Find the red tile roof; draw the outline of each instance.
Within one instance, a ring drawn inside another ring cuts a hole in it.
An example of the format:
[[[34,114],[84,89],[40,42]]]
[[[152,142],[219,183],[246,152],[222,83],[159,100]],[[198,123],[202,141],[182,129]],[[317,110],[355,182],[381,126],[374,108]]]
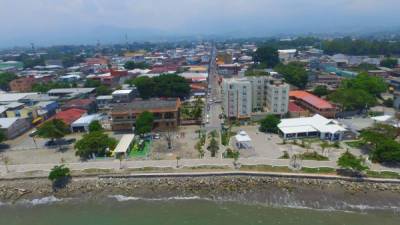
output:
[[[303,101],[319,109],[331,109],[335,108],[331,103],[312,94],[308,92],[304,91],[292,91],[288,94],[291,98],[295,98]]]
[[[84,115],[84,114],[88,112],[85,110],[73,108],[63,111],[59,112],[52,118],[57,119],[63,120],[67,125],[70,125],[75,121]]]
[[[295,103],[293,102],[289,102],[288,108],[289,112],[302,112],[307,111]]]

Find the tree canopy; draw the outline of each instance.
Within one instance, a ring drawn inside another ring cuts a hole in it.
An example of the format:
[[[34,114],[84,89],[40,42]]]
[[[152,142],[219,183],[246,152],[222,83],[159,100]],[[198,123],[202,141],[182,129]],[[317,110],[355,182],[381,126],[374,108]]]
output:
[[[7,91],[9,90],[9,82],[11,82],[13,80],[17,79],[17,75],[13,73],[7,72],[3,72],[5,73],[0,73],[0,89]]]
[[[349,169],[359,171],[363,171],[369,168],[366,166],[365,165],[364,159],[360,157],[357,157],[349,152],[350,151],[347,151],[341,155],[337,162],[337,163],[341,168],[345,169]]]
[[[70,88],[72,87],[70,83],[64,82],[51,82],[47,83],[36,83],[32,85],[32,91],[36,92],[45,93],[52,89],[61,88]]]
[[[377,101],[376,99],[379,95],[387,90],[387,86],[385,82],[381,78],[369,75],[365,73],[361,73],[354,78],[348,79],[343,81],[340,88],[333,93],[328,96],[330,100],[338,104],[345,110],[358,110],[373,106],[375,105]]]
[[[356,77],[351,79],[347,79],[342,82],[341,87],[345,88],[354,89],[360,89],[365,91],[369,93],[374,96],[379,96],[379,95],[387,90],[387,85],[383,79],[379,77],[375,76],[371,76],[366,73],[361,73],[356,76]]]
[[[278,50],[275,48],[268,46],[262,46],[258,48],[254,54],[254,59],[256,63],[260,64],[265,65],[266,68],[272,68],[276,66],[280,62],[279,59]]]
[[[69,127],[61,120],[57,119],[53,119],[47,121],[37,128],[37,135],[42,138],[57,139],[63,138],[66,134],[70,133]]]
[[[143,62],[136,63],[133,61],[129,61],[124,64],[124,68],[128,70],[139,69],[145,69],[149,68],[149,65]]]
[[[333,102],[339,104],[343,110],[359,110],[367,108],[365,107],[370,107],[375,105],[376,103],[376,98],[372,96],[367,92],[363,90],[359,89],[340,88],[331,94],[330,94],[328,98]]]
[[[371,150],[370,154],[373,161],[382,163],[393,162],[400,163],[400,143],[396,139],[399,135],[399,128],[394,127],[390,125],[384,124],[375,124],[373,127],[366,129],[361,132],[361,137],[364,142],[369,145]]]
[[[385,55],[400,54],[400,43],[399,41],[377,40],[357,39],[353,39],[349,37],[339,38],[331,40],[326,40],[322,41],[322,48],[326,54],[334,54],[341,53],[351,55]]]
[[[147,99],[153,97],[176,97],[183,98],[187,97],[190,93],[190,86],[188,82],[182,77],[175,74],[163,74],[156,77],[151,78],[146,76],[137,78],[130,81],[129,82],[137,87],[141,98]]]
[[[329,92],[326,86],[324,85],[319,85],[315,87],[313,91],[312,91],[314,95],[316,95],[320,97],[322,96],[326,96]]]
[[[303,65],[295,62],[292,62],[287,65],[281,64],[275,67],[275,71],[283,75],[284,78],[286,82],[290,84],[300,88],[303,89],[305,88],[308,82],[308,74]]]
[[[278,124],[280,123],[280,119],[277,116],[273,115],[268,115],[262,120],[261,121],[259,130],[262,132],[278,133]]]
[[[107,148],[111,150],[115,148],[117,143],[117,141],[113,138],[108,136],[108,135],[101,131],[95,131],[83,135],[83,138],[76,142],[75,147],[76,151],[76,155],[82,158],[83,159],[87,159],[91,158],[93,154],[100,157],[108,155]]]
[[[61,179],[63,179],[71,176],[70,169],[66,167],[64,166],[66,165],[60,165],[58,166],[54,166],[50,172],[48,178],[50,180],[53,182],[55,182]]]
[[[142,135],[151,132],[153,128],[154,116],[152,113],[146,111],[142,113],[137,117],[135,125],[135,131],[136,133]]]
[[[1,129],[0,131],[0,144],[6,140],[7,138],[5,134]]]
[[[382,60],[380,64],[381,66],[391,68],[395,68],[398,64],[398,60],[394,58],[387,58],[383,60]]]
[[[102,126],[98,120],[94,120],[96,121],[92,121],[89,125],[89,132],[93,132],[102,131],[104,130]]]

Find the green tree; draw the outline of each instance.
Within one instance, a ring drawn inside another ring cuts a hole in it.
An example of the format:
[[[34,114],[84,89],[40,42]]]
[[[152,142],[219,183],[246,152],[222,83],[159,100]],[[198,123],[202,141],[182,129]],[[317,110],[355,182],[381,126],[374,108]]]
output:
[[[380,65],[384,67],[393,68],[395,68],[398,64],[398,60],[394,58],[385,58],[385,59],[381,61]]]
[[[144,77],[139,77],[133,80],[132,82],[137,88],[141,98],[146,99],[147,99],[154,96],[155,92],[154,91],[156,87],[156,84],[153,79],[146,76],[142,76]]]
[[[1,129],[0,132],[0,144],[6,140],[7,140],[7,138],[5,134]]]
[[[265,67],[273,68],[274,67],[278,64],[279,64],[279,57],[277,49],[269,46],[262,46],[258,48],[254,54],[254,57],[253,57],[256,63],[260,64],[265,65]]]
[[[66,135],[70,133],[69,127],[61,120],[59,119],[54,119],[47,121],[37,128],[37,135],[42,138],[46,138],[51,139],[51,141],[63,138]]]
[[[101,86],[101,84],[102,86],[101,81],[92,79],[87,79],[85,82],[84,87],[91,88],[96,88]]]
[[[262,132],[278,133],[278,124],[280,123],[280,119],[277,116],[273,115],[268,115],[262,120],[261,121],[259,130]]]
[[[292,62],[287,65],[281,64],[280,64],[275,67],[275,71],[283,75],[285,81],[292,85],[293,85],[302,89],[304,89],[306,86],[308,82],[308,74],[303,65],[299,63],[295,62]]]
[[[358,89],[363,90],[374,96],[379,96],[379,95],[387,90],[387,85],[385,81],[381,78],[376,76],[371,76],[367,73],[360,73],[360,74],[356,76],[357,77],[351,79],[347,79],[342,82],[341,87],[347,89]]]
[[[9,83],[13,80],[17,79],[18,78],[16,74],[8,72],[3,72],[5,73],[0,73],[0,89],[7,91],[9,90]]]
[[[329,92],[326,86],[324,85],[319,85],[315,87],[313,91],[313,95],[314,94],[318,96],[319,96],[319,97],[328,95]]]
[[[153,128],[154,119],[154,115],[150,112],[145,111],[145,112],[142,113],[137,117],[135,125],[135,131],[136,133],[142,135],[151,132]]]
[[[368,169],[367,165],[366,167],[365,164],[364,159],[360,156],[361,157],[357,157],[352,154],[348,151],[347,151],[341,155],[337,162],[338,165],[343,169],[348,169],[357,171],[361,171],[360,172]]]
[[[96,87],[96,94],[97,96],[104,95],[110,95],[112,92],[112,90],[108,87],[104,85],[99,85],[101,86]]]
[[[66,82],[51,82],[47,83],[37,83],[32,85],[32,90],[36,92],[45,93],[52,89],[61,88],[70,88],[71,86],[71,84]]]
[[[53,184],[53,189],[61,188],[66,186],[69,181],[71,177],[71,173],[69,168],[64,165],[59,165],[61,166],[54,166],[50,172],[48,176],[48,178]]]
[[[136,63],[132,61],[129,61],[124,64],[124,68],[128,70],[139,69],[145,69],[149,68],[149,65],[143,62]]]
[[[96,132],[91,132],[83,135],[83,138],[76,142],[75,146],[74,146],[76,150],[76,155],[83,159],[88,159],[92,157],[94,155],[102,157],[107,155],[108,154],[107,149],[114,149],[117,143],[117,142],[114,138],[110,137],[106,134],[101,131],[94,131]]]
[[[211,157],[216,157],[216,155],[219,150],[219,145],[217,141],[214,137],[212,137],[209,144],[207,148],[210,152],[211,153]]]
[[[93,132],[104,131],[104,130],[102,126],[98,120],[94,120],[96,121],[92,121],[89,125],[89,132]]]
[[[384,124],[376,124],[372,127],[362,131],[360,136],[363,141],[371,147],[370,152],[371,157],[374,162],[378,162],[383,163],[391,162],[400,163],[400,143],[395,140],[399,135],[399,128],[394,127],[390,125]]]
[[[374,106],[377,103],[376,98],[366,91],[360,89],[344,88],[340,88],[328,96],[328,97],[331,101],[340,105],[343,110],[359,110]]]

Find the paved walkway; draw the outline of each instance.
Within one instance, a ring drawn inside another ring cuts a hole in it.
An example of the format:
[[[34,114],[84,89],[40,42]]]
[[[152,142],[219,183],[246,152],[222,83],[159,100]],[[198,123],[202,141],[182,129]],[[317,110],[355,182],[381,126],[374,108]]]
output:
[[[66,165],[72,170],[101,169],[105,169],[118,170],[120,167],[120,162],[117,160],[106,160],[102,161],[99,160],[95,161],[74,163],[67,163]],[[227,167],[233,168],[233,159],[183,159],[179,161],[179,167],[199,167],[204,166]],[[177,160],[145,160],[141,161],[122,161],[122,165],[124,169],[131,169],[148,167],[165,168],[176,168],[177,164]],[[10,173],[22,173],[36,171],[50,171],[56,164],[26,164],[22,165],[9,165],[8,169]],[[261,165],[284,166],[288,166],[291,160],[282,159],[252,158],[243,158],[238,161],[243,165]],[[321,167],[326,167],[337,168],[336,162],[332,161],[303,161],[301,166],[306,167],[314,168]],[[393,171],[400,172],[400,168],[391,168],[389,169],[379,165],[373,165],[371,169],[378,171],[385,171],[389,170]],[[8,174],[5,165],[0,165],[0,175]]]

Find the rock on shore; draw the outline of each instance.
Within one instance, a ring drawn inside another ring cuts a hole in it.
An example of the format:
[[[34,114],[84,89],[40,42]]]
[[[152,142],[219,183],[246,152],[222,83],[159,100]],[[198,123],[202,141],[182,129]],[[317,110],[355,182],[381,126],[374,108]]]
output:
[[[303,178],[289,178],[261,176],[208,176],[204,177],[176,177],[152,178],[76,178],[71,181],[66,188],[54,192],[51,183],[46,179],[22,180],[7,180],[0,181],[0,202],[14,203],[23,199],[31,200],[51,196],[59,198],[96,199],[103,199],[113,195],[119,195],[143,198],[150,198],[191,197],[195,196],[202,198],[216,200],[228,200],[284,206],[298,206],[324,209],[328,208],[345,209],[361,206],[372,208],[400,208],[400,185],[388,183],[356,182],[346,181]]]

